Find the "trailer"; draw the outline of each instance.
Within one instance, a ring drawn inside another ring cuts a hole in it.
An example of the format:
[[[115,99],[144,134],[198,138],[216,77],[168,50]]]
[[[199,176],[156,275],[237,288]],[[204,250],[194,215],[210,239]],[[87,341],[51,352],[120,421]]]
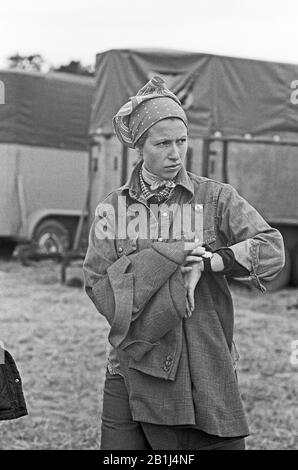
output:
[[[272,225],[280,230],[284,238],[286,250],[286,264],[284,269],[268,287],[273,289],[285,286],[290,282],[298,286],[298,77],[298,65],[277,63],[179,51],[126,49],[108,51],[98,54],[96,60],[96,79],[89,130],[91,147],[93,181],[90,198],[91,218],[98,202],[113,189],[124,184],[137,159],[136,152],[121,145],[115,136],[112,126],[112,118],[124,102],[155,74],[162,76],[171,90],[180,98],[189,120],[189,147],[186,159],[186,167],[189,171],[233,185],[262,215]]]
[[[76,228],[81,217],[87,217],[86,206],[86,196],[89,184],[89,159],[88,128],[94,82],[93,78],[61,73],[49,73],[45,74],[12,70],[1,70],[0,79],[3,100],[0,103],[0,255],[10,256],[17,243],[33,243],[41,253],[50,254],[61,253],[72,247],[75,238]]]

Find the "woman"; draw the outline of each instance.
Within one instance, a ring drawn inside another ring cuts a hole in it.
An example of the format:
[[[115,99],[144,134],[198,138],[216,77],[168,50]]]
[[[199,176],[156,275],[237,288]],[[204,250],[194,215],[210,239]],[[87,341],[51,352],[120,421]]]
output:
[[[186,116],[177,97],[169,91],[160,77],[155,76],[119,110],[113,121],[117,136],[123,144],[138,150],[141,160],[134,170],[128,183],[110,194],[98,207],[90,235],[89,246],[84,265],[86,290],[99,312],[106,317],[111,327],[109,335],[110,348],[103,400],[101,449],[245,449],[244,438],[249,432],[237,384],[235,347],[233,341],[233,303],[226,279],[227,275],[249,281],[263,291],[262,280],[271,280],[280,270],[284,263],[283,241],[279,232],[268,225],[263,219],[231,186],[188,173],[183,165],[187,150],[188,125]]]

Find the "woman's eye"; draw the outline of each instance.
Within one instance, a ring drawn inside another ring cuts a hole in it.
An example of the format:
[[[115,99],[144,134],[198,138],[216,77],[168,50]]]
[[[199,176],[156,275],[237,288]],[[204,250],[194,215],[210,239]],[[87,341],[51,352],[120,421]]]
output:
[[[157,144],[159,147],[163,147],[168,145],[170,144],[166,141],[162,142],[161,142]]]
[[[171,141],[164,141],[157,143],[157,146],[160,147],[166,147],[170,145],[171,145]],[[179,139],[176,141],[177,145],[183,145],[185,144],[187,140],[186,138],[181,138],[183,139]]]

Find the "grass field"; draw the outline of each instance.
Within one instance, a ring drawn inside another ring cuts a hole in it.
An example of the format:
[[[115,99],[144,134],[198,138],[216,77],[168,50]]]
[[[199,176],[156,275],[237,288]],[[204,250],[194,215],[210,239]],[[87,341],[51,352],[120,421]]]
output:
[[[107,328],[106,321],[98,314],[82,289],[60,285],[60,266],[51,261],[45,261],[29,267],[22,266],[15,261],[5,263],[0,261],[1,328],[0,338],[16,360],[21,375],[28,408],[29,416],[17,420],[0,422],[0,449],[97,449],[100,436],[100,414],[104,374]],[[248,449],[298,449],[297,414],[298,366],[290,363],[291,343],[298,339],[297,323],[298,303],[298,289],[288,289],[265,295],[236,286],[232,287],[236,313],[235,338],[241,357],[238,376],[251,431],[247,444]]]

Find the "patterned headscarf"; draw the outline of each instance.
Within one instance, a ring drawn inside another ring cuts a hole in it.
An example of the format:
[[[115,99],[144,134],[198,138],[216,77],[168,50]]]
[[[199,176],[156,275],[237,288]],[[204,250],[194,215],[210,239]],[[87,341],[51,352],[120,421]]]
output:
[[[135,148],[137,142],[140,138],[148,129],[161,120],[168,118],[178,118],[182,120],[187,128],[187,118],[179,100],[176,95],[167,88],[163,79],[159,76],[155,76],[139,90],[136,96],[130,98],[128,102],[122,106],[113,119],[113,125],[117,136],[121,142],[131,148]]]

